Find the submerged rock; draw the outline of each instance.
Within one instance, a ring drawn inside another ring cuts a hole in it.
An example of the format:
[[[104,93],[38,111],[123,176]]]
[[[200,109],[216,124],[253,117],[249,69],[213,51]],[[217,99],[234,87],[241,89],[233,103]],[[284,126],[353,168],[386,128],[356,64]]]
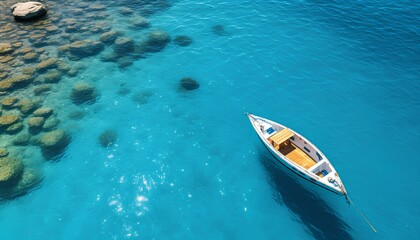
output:
[[[36,73],[37,69],[34,67],[26,67],[22,69],[22,73],[26,75],[34,75]]]
[[[45,93],[51,91],[51,85],[47,84],[45,84],[37,86],[34,90],[34,94],[37,96]]]
[[[0,56],[3,55],[5,55],[13,52],[13,48],[12,44],[5,42],[4,43],[0,43]]]
[[[70,97],[72,102],[77,105],[81,104],[86,103],[90,104],[95,102],[97,97],[96,91],[94,87],[89,84],[85,82],[77,82],[73,87],[72,92]]]
[[[45,130],[50,130],[56,128],[60,123],[60,119],[56,118],[49,118],[49,120],[48,118],[46,122],[45,120],[44,126],[41,127]]]
[[[5,108],[13,108],[18,101],[19,99],[16,97],[8,97],[4,98],[1,102],[1,105]]]
[[[8,155],[9,155],[9,151],[5,148],[0,148],[0,158],[5,157]]]
[[[116,39],[123,34],[119,31],[113,30],[110,31],[106,32],[100,35],[100,41],[104,43],[105,44],[113,44]]]
[[[169,42],[170,42],[170,38],[168,34],[166,32],[158,30],[154,30],[156,31],[149,32],[147,40],[141,45],[143,46],[145,51],[148,52],[158,52],[164,49]]]
[[[61,72],[57,70],[53,70],[48,72],[44,75],[44,79],[45,83],[55,83],[61,80],[62,76]]]
[[[100,53],[103,49],[104,51],[104,46],[101,42],[92,40],[80,40],[82,41],[77,41],[70,44],[69,49],[70,54],[78,58],[83,58],[96,55]]]
[[[191,44],[192,43],[192,39],[190,37],[186,36],[179,35],[175,37],[174,42],[176,44],[180,46],[187,46]]]
[[[125,87],[121,87],[118,91],[117,93],[119,94],[117,95],[124,96],[130,93],[131,91],[130,89]]]
[[[125,15],[132,15],[134,12],[134,10],[128,7],[124,7],[126,6],[118,8],[120,14]]]
[[[119,69],[125,69],[130,66],[133,65],[134,61],[134,59],[133,58],[128,56],[124,56],[124,57],[119,58],[117,62]]]
[[[73,111],[69,113],[68,117],[73,120],[79,120],[83,118],[86,114],[84,111]]]
[[[193,90],[199,88],[199,83],[195,80],[191,78],[187,77],[186,78],[182,78],[180,82],[180,85],[182,89],[186,90],[190,91],[188,90]]]
[[[112,145],[116,142],[117,138],[117,134],[115,131],[111,130],[106,130],[100,134],[98,138],[99,142],[100,143],[102,147],[108,147]]]
[[[16,146],[24,146],[29,145],[31,137],[31,135],[27,133],[21,133],[17,135],[13,138],[12,144]]]
[[[0,148],[0,158],[6,157],[9,153],[7,149],[5,148]]]
[[[44,4],[43,4],[39,2],[26,2],[22,3],[17,3],[15,4],[11,7],[12,13],[16,21],[26,21],[35,20],[40,18],[47,14],[47,10]]]
[[[26,193],[37,185],[42,181],[42,175],[40,171],[35,169],[24,168],[22,176],[13,190],[13,194],[14,196],[18,195],[22,195]]]
[[[221,36],[225,36],[229,35],[229,33],[225,31],[224,26],[220,24],[218,24],[213,26],[212,27],[212,32],[217,35]]]
[[[33,81],[33,75],[26,75],[22,74],[24,75],[18,75],[10,79],[13,83],[13,86],[16,87],[23,87],[27,85]]]
[[[22,56],[22,58],[26,63],[33,62],[37,60],[39,55],[37,53],[33,52],[29,52]]]
[[[4,33],[9,32],[13,30],[14,30],[14,25],[10,23],[6,23],[8,24],[3,24],[1,28],[0,29],[0,33]]]
[[[88,10],[95,11],[102,11],[106,9],[106,6],[102,4],[96,3],[94,4],[89,4]]]
[[[56,68],[57,67],[59,63],[58,59],[54,58],[50,58],[41,62],[37,65],[37,69],[42,72],[52,68]]]
[[[50,33],[54,33],[59,31],[59,28],[55,26],[51,25],[53,26],[46,27],[45,30]]]
[[[67,76],[72,77],[76,77],[79,72],[79,70],[75,68],[73,68],[67,72]]]
[[[20,119],[19,115],[3,115],[5,116],[0,116],[0,128],[4,127],[9,126],[18,122]]]
[[[23,47],[25,48],[21,48],[15,52],[16,53],[14,54],[23,55],[30,52],[34,52],[35,50],[31,47]]]
[[[71,69],[70,65],[64,62],[63,62],[59,63],[59,64],[57,68],[60,72],[64,73],[64,74],[69,72]]]
[[[122,56],[119,54],[114,52],[110,52],[110,53],[105,54],[101,56],[100,60],[103,62],[117,62]]]
[[[9,73],[7,72],[0,72],[0,80],[3,79],[4,79],[9,76]]]
[[[27,119],[27,124],[29,128],[29,131],[33,134],[37,133],[42,130],[43,125],[45,122],[45,118],[43,117],[32,117]]]
[[[140,16],[138,16],[131,20],[131,25],[130,27],[134,29],[141,29],[150,27],[150,23],[148,19],[144,17]]]
[[[16,123],[7,127],[5,130],[5,133],[10,134],[15,134],[19,132],[23,129],[23,124],[21,122],[17,122],[19,123]]]
[[[9,189],[14,186],[19,180],[22,175],[24,167],[24,166],[21,160],[16,158],[8,157],[3,157],[5,158],[0,158],[0,190]]]
[[[7,63],[12,61],[13,59],[13,57],[11,56],[0,56],[0,63]]]
[[[151,90],[144,90],[137,93],[132,96],[132,101],[138,104],[146,104],[151,96],[153,96],[154,92]]]
[[[34,116],[39,117],[48,117],[53,113],[53,109],[52,108],[44,107],[43,108],[39,108],[34,111],[33,114]]]
[[[117,54],[125,54],[130,53],[134,51],[134,42],[132,38],[124,37],[118,37],[115,41],[115,45],[114,49]]]
[[[39,141],[39,144],[41,148],[43,156],[48,160],[50,160],[60,156],[64,151],[67,147],[70,142],[70,138],[68,134],[66,134],[63,130],[59,129],[43,134]]]
[[[50,130],[55,128],[60,124],[60,120],[57,118],[49,118],[51,119],[47,119],[44,124],[43,127],[44,130]]]
[[[9,79],[4,80],[0,81],[0,91],[7,91],[12,89],[13,87],[13,82]]]
[[[19,100],[18,104],[17,104],[22,114],[28,114],[32,112],[38,106],[39,102],[37,101],[36,101],[26,98]]]

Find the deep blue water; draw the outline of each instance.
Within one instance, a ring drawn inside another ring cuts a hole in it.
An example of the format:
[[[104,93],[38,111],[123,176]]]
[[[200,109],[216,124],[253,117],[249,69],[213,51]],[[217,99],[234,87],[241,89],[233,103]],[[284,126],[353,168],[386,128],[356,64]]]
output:
[[[52,104],[63,109],[60,116],[65,120],[70,110],[83,109],[88,113],[81,121],[66,119],[64,125],[72,134],[72,142],[60,161],[46,163],[42,185],[29,194],[0,206],[0,239],[310,239],[420,239],[419,179],[417,150],[420,145],[420,68],[419,64],[420,4],[415,1],[199,1],[170,1],[171,7],[149,16],[153,29],[164,29],[170,36],[187,35],[195,41],[188,48],[171,44],[163,51],[140,60],[124,71],[95,57],[82,60],[90,66],[77,78],[94,83],[101,95],[95,104],[78,107],[71,104],[67,97],[74,79],[63,79],[61,91],[49,96]],[[352,199],[378,230],[377,235],[365,224],[354,208],[348,207],[344,199],[335,197],[314,188],[279,166],[275,166],[259,141],[243,112],[247,111],[274,120],[299,131],[318,146],[329,158],[340,174]],[[97,137],[105,129],[114,129],[118,134],[118,141],[110,148],[100,147]],[[114,14],[113,29],[120,29],[133,38],[141,37],[142,32],[130,30],[118,14],[111,9],[110,13]],[[200,81],[200,88],[190,92],[179,92],[178,80],[187,76]],[[132,97],[145,92],[152,94],[144,105],[134,102]],[[227,33],[222,36],[214,34],[211,27],[221,23]],[[117,92],[121,85],[131,90],[130,94],[121,96]]]

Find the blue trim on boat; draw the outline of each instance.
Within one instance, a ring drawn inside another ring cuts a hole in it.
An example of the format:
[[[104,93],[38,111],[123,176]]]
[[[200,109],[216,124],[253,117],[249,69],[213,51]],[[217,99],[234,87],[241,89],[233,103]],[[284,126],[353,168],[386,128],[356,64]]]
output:
[[[273,133],[275,130],[271,127],[269,128],[265,131],[269,134]]]

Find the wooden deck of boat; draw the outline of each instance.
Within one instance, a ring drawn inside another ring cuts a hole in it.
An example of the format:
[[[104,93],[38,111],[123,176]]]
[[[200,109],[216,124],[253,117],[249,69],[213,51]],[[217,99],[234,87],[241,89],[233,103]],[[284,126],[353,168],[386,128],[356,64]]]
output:
[[[302,167],[306,169],[308,169],[317,163],[308,155],[294,144],[290,142],[285,147],[284,145],[278,150],[289,159],[291,160]]]

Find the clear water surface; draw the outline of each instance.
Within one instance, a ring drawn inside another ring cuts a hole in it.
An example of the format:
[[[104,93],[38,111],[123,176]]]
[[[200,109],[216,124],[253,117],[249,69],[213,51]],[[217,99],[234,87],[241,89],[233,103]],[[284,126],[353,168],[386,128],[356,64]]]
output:
[[[149,17],[153,28],[163,29],[171,35],[188,35],[195,41],[188,48],[171,44],[163,51],[137,61],[123,72],[110,63],[100,62],[99,56],[81,60],[90,65],[79,78],[94,83],[101,95],[95,104],[82,106],[88,113],[81,121],[67,119],[64,124],[72,132],[72,142],[60,161],[47,163],[44,170],[45,177],[40,187],[29,194],[0,205],[0,239],[310,239],[420,239],[420,225],[418,155],[420,126],[419,3],[415,1],[219,1],[181,1],[170,1],[170,7]],[[353,208],[348,207],[344,200],[319,192],[272,162],[242,112],[246,111],[278,121],[305,135],[327,155],[339,172],[352,199],[378,229],[375,235]],[[78,108],[68,101],[68,90],[49,96],[65,117],[68,109]],[[105,129],[113,129],[119,134],[116,144],[108,148],[100,147],[97,137]],[[178,90],[179,79],[188,76],[200,81],[200,89],[184,93]],[[143,34],[128,28],[117,12],[109,11],[116,16],[112,28],[125,30],[127,35],[135,38]],[[133,102],[133,97],[144,92],[151,94],[146,103]],[[226,33],[223,37],[213,33],[212,26],[217,24],[223,25]],[[131,92],[123,96],[117,93],[122,85]],[[70,88],[75,79],[64,79]]]

